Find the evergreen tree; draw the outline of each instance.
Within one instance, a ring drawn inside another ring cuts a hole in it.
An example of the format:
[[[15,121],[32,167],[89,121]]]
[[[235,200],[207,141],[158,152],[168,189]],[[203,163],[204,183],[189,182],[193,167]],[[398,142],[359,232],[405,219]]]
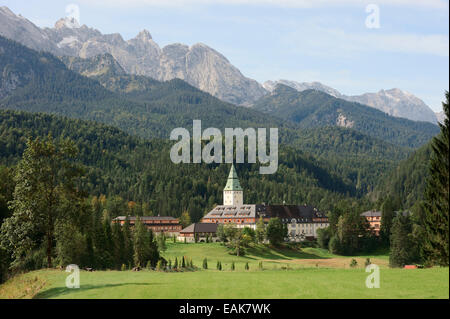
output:
[[[204,258],[203,261],[203,269],[208,269],[208,267],[207,258]]]
[[[271,218],[267,226],[266,231],[266,235],[271,245],[277,246],[278,245],[282,243],[287,236],[287,229],[285,225],[283,224],[279,218]]]
[[[191,219],[189,213],[187,211],[183,211],[183,212],[180,217],[180,223],[184,229],[185,228],[190,225],[191,225]]]
[[[263,220],[261,216],[258,220],[256,227],[256,238],[258,243],[262,243],[264,241],[265,237],[265,225]]]
[[[382,210],[380,230],[380,237],[382,242],[385,246],[389,246],[390,240],[391,229],[393,220],[395,217],[395,211],[399,209],[394,200],[390,195],[382,205],[381,210]]]
[[[227,238],[226,234],[225,233],[225,228],[223,224],[219,224],[217,227],[217,229],[216,234],[219,239],[222,243],[223,245],[226,242]]]
[[[327,249],[328,249],[329,245],[329,242],[331,238],[331,232],[330,227],[325,227],[327,228],[321,228],[317,229],[317,242],[320,248]]]
[[[132,233],[130,225],[130,223],[128,215],[127,215],[124,223],[122,227],[123,236],[124,244],[124,254],[123,259],[124,257],[124,263],[129,264],[133,261],[134,249]]]
[[[424,217],[421,222],[424,230],[424,237],[421,243],[421,248],[422,256],[428,264],[435,264],[445,266],[449,266],[449,181],[449,118],[450,114],[449,105],[449,92],[445,92],[446,101],[442,103],[444,111],[445,117],[443,124],[439,123],[441,130],[440,134],[432,139],[432,157],[430,163],[430,176],[428,179],[425,194],[425,212]]]
[[[135,223],[133,231],[133,236],[134,258],[134,265],[137,267],[143,267],[150,258],[150,239],[149,234],[145,226],[141,221],[139,217],[137,217]]]
[[[50,135],[44,139],[28,139],[22,158],[18,165],[14,179],[16,184],[10,208],[14,214],[5,220],[1,227],[1,241],[3,246],[12,253],[13,265],[20,268],[23,259],[33,250],[45,247],[46,261],[49,268],[53,266],[52,259],[54,255],[55,237],[55,223],[60,219],[68,219],[67,212],[63,207],[64,202],[71,202],[75,207],[77,201],[81,201],[81,195],[75,186],[76,179],[81,176],[82,171],[69,161],[78,154],[74,142],[66,139],[56,143]]]
[[[125,257],[126,253],[125,252],[125,243],[122,228],[119,223],[113,223],[112,229],[112,233],[114,252],[113,256],[114,260],[114,263],[117,269],[125,262],[127,261]]]
[[[409,214],[400,213],[394,218],[392,227],[390,251],[389,262],[392,267],[403,267],[404,265],[412,263],[418,260],[418,248],[414,239],[412,232],[412,223]]]
[[[166,238],[163,232],[161,232],[157,237],[157,241],[158,247],[160,251],[165,251],[167,248],[166,242]]]

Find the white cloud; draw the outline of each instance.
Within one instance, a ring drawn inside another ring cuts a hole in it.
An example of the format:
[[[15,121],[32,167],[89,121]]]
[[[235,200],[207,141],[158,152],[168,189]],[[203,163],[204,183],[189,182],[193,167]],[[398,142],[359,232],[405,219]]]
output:
[[[388,34],[367,32],[363,33],[349,32],[339,29],[332,29],[309,25],[284,34],[281,41],[291,48],[291,52],[304,53],[319,56],[344,56],[349,57],[362,52],[388,52],[412,54],[425,54],[445,57],[449,57],[449,39],[448,35],[438,34],[391,33]]]

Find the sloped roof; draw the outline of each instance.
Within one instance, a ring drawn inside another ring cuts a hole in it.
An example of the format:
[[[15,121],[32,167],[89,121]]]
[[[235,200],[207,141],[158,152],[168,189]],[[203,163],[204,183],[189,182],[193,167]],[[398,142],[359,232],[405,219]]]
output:
[[[325,214],[319,211],[313,206],[301,205],[256,205],[256,211],[258,215],[267,218],[273,218],[277,217],[290,223],[293,218],[297,222],[311,222],[313,218],[328,218]]]
[[[260,218],[258,217],[271,218],[277,217],[287,222],[291,222],[293,218],[297,222],[311,222],[313,218],[328,218],[325,214],[317,210],[315,207],[303,205],[263,205],[265,204],[251,205],[248,204],[239,206],[218,205],[202,218],[213,219],[240,218]]]
[[[225,190],[237,191],[241,191],[243,190],[239,182],[238,176],[236,171],[234,165],[232,164],[228,178],[226,185],[224,189]]]
[[[254,218],[256,213],[255,209],[256,205],[243,205],[239,206],[223,205],[218,205],[202,218]]]
[[[368,211],[361,213],[361,216],[368,217],[380,217],[382,216],[382,212],[380,211],[371,210],[369,211]]]
[[[215,233],[217,230],[217,226],[219,226],[215,223],[193,223],[179,232],[181,233]]]
[[[171,216],[141,216],[139,217],[141,221],[152,220],[173,220],[177,219]],[[126,216],[118,216],[112,220],[120,220],[118,221],[126,220]],[[134,221],[138,218],[135,216],[128,216],[128,220],[130,221]]]

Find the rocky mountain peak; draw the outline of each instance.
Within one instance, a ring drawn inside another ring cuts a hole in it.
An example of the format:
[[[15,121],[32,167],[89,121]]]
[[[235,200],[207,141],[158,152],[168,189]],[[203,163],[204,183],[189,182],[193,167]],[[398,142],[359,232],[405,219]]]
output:
[[[141,30],[135,38],[135,39],[143,41],[147,41],[152,40],[152,37],[149,31],[145,29]]]
[[[59,19],[55,24],[55,29],[60,30],[58,29],[69,28],[71,29],[76,28],[80,28],[79,22],[73,17],[66,17]]]

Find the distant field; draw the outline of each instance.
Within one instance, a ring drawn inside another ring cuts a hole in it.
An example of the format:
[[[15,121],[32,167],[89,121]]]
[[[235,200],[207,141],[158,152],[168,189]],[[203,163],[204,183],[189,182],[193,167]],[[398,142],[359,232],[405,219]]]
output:
[[[260,245],[249,250],[247,256],[239,257],[229,255],[226,248],[217,243],[181,244],[170,243],[163,257],[173,259],[183,256],[193,259],[194,265],[201,267],[204,256],[208,256],[209,269],[192,272],[161,272],[145,270],[139,272],[125,271],[109,271],[81,272],[81,289],[69,289],[65,287],[65,279],[68,274],[58,270],[40,270],[17,276],[0,287],[0,298],[150,298],[154,299],[169,298],[225,298],[278,298],[287,299],[310,298],[370,298],[449,298],[449,268],[413,269],[391,269],[387,267],[388,259],[386,255],[366,256],[357,256],[359,267],[350,268],[349,263],[352,257],[343,257],[330,254],[324,250],[314,248],[274,250]],[[363,263],[366,257],[370,257],[372,262],[380,265],[381,288],[369,289],[365,287],[366,274]],[[221,260],[223,269],[219,271],[215,269],[217,260]],[[231,272],[230,265],[234,261],[237,269]],[[251,266],[249,271],[244,270],[245,261]],[[262,260],[264,270],[258,270],[258,264]]]
[[[238,257],[234,255],[230,255],[226,247],[219,243],[196,243],[198,244],[171,243],[167,242],[168,250],[162,253],[163,257],[167,259],[171,259],[173,264],[176,256],[179,261],[182,256],[192,258],[195,265],[201,267],[203,259],[207,257],[210,269],[215,269],[217,261],[221,261],[223,270],[229,270],[232,262],[235,262],[236,270],[244,270],[244,265],[248,262],[251,269],[256,269],[261,260],[265,268],[270,269],[284,267],[288,266],[295,269],[307,267],[350,268],[350,263],[353,257],[359,262],[356,268],[363,268],[366,258],[370,258],[372,262],[383,268],[388,266],[388,255],[386,251],[379,254],[368,256],[347,257],[331,254],[326,250],[318,248],[286,249],[275,249],[262,245],[256,245],[249,248],[244,256]]]

